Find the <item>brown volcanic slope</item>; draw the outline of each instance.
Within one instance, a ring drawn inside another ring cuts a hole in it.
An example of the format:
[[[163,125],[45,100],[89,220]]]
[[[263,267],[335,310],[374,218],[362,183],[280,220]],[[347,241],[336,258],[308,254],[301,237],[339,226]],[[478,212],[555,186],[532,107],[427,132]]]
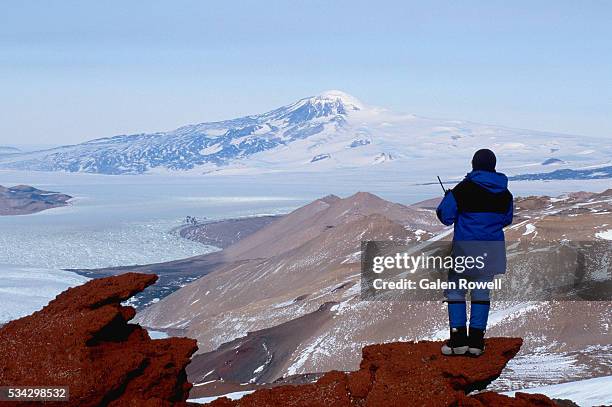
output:
[[[596,233],[612,228],[612,188],[600,193],[589,193],[585,192],[575,193],[555,198],[544,196],[534,196],[518,199],[515,203],[516,215],[512,226],[507,229],[506,240],[542,240],[546,241],[567,239],[576,241],[593,240]],[[530,223],[535,229],[528,226]]]
[[[499,376],[506,363],[519,351],[522,341],[515,338],[496,338],[487,340],[487,352],[479,358],[457,357],[444,357],[439,354],[441,342],[397,343],[369,346],[363,349],[363,357],[358,371],[348,373],[337,371],[328,372],[315,383],[296,386],[281,386],[270,389],[262,389],[234,401],[225,398],[217,399],[208,405],[212,407],[258,407],[262,406],[271,407],[329,407],[370,406],[374,407],[419,406],[557,406],[554,402],[545,396],[519,393],[513,398],[490,392],[486,392],[471,396],[466,394],[474,390],[481,390]]]
[[[268,258],[245,259],[222,266],[213,273],[181,289],[161,302],[164,306],[153,305],[138,317],[143,325],[164,328],[186,328],[188,335],[198,339],[202,352],[210,351],[223,343],[244,335],[248,332],[276,325],[317,310],[326,302],[339,302],[348,291],[354,295],[359,273],[360,240],[384,240],[389,239],[414,240],[433,235],[418,228],[426,227],[430,230],[439,230],[432,212],[390,203],[370,194],[359,193],[347,198],[327,197],[296,210],[225,250],[226,257],[243,258],[262,251],[275,254]],[[360,347],[349,351],[353,356]],[[378,210],[384,214],[373,213]],[[397,220],[392,220],[383,213]]]
[[[81,286],[69,289],[61,294],[40,311],[21,319],[10,322],[0,329],[0,386],[69,386],[69,401],[50,403],[59,406],[166,406],[184,404],[191,386],[187,381],[185,369],[197,347],[194,340],[185,338],[151,340],[145,330],[139,326],[127,322],[135,316],[134,308],[121,306],[120,303],[156,281],[157,276],[130,273],[115,277],[93,280]],[[40,405],[22,402],[18,405]],[[12,402],[5,405],[16,405]]]
[[[329,197],[302,208],[271,224],[225,251],[245,259],[216,268],[214,272],[181,289],[136,317],[144,325],[161,329],[181,329],[198,340],[201,351],[189,373],[194,382],[208,381],[218,377],[262,384],[284,376],[333,370],[354,370],[359,363],[358,350],[369,344],[401,340],[442,339],[448,336],[446,306],[440,302],[364,301],[360,298],[360,240],[425,241],[436,232],[434,220],[425,233],[410,225],[410,215],[433,220],[434,212],[421,209],[416,212],[406,211],[369,194],[360,193],[345,199]],[[494,336],[524,336],[526,345],[495,386],[506,389],[522,388],[611,374],[608,320],[612,319],[611,302],[597,301],[522,301],[493,302],[488,334]],[[516,199],[516,222],[506,230],[508,239],[521,241],[520,250],[528,250],[532,245],[563,240],[597,240],[596,233],[609,229],[612,224],[612,190],[597,194],[580,194],[557,198],[533,197]],[[238,338],[234,345],[248,350],[240,363],[254,370],[233,378],[218,371],[225,367],[220,346]],[[523,256],[509,256],[509,270],[504,279],[525,285],[541,275],[520,263]],[[271,257],[248,259],[257,246],[269,252]],[[317,316],[316,323],[301,324],[301,318],[313,314]],[[316,236],[300,243],[294,240],[299,231],[304,238]],[[385,214],[372,213],[367,207],[381,209]],[[374,206],[359,207],[365,202],[376,202]],[[301,342],[296,345],[296,331],[301,335]],[[453,237],[444,231],[446,240]]]
[[[327,302],[318,310],[276,326],[247,334],[247,336],[225,343],[215,350],[208,353],[195,355],[187,371],[191,381],[198,382],[209,382],[212,388],[216,388],[220,381],[227,383],[252,383],[253,372],[262,366],[266,367],[257,377],[257,383],[269,383],[277,379],[285,361],[301,343],[304,337],[310,336],[322,324],[326,323],[331,317],[329,310],[332,304]],[[197,390],[202,390],[206,394],[209,389],[205,386],[199,386]],[[190,393],[192,398],[200,392],[195,390]]]
[[[520,388],[526,385],[531,387],[612,374],[612,346],[610,342],[610,327],[609,322],[612,318],[612,301],[515,301],[494,304],[490,319],[489,335],[497,336],[514,335],[523,337],[525,341],[522,351],[509,365],[500,379],[494,384],[493,388]],[[610,259],[612,243],[597,237],[598,233],[612,229],[612,188],[600,193],[573,193],[559,197],[535,196],[520,198],[515,201],[515,218],[513,224],[505,230],[507,240],[519,241],[522,248],[531,245],[539,250],[547,244],[553,245],[563,241],[592,241],[604,246],[608,254],[602,258]],[[521,283],[528,274],[538,278],[543,269],[527,269],[521,274],[520,267],[514,267],[505,278],[517,282],[519,287],[529,287],[526,283]],[[611,275],[609,259],[600,270],[587,270],[587,273],[598,273],[609,282]],[[516,256],[509,258],[509,266],[519,262]]]
[[[441,227],[431,211],[406,206],[385,201],[371,194],[360,192],[346,199],[342,199],[332,195],[316,200],[309,204],[277,219],[222,251],[164,263],[119,267],[91,270],[73,270],[93,279],[128,272],[154,273],[160,276],[160,283],[138,296],[137,305],[146,304],[155,299],[163,298],[181,286],[221,268],[236,267],[246,262],[245,267],[250,267],[251,260],[263,259],[269,256],[276,256],[298,248],[310,240],[315,239],[336,226],[359,220],[371,214],[381,214],[395,223],[401,228],[405,228],[418,238],[427,237],[428,233],[438,231]],[[358,250],[358,245],[353,252]]]
[[[342,224],[346,224],[369,215],[377,214],[402,225],[410,226],[413,230],[422,229],[429,231],[440,229],[431,212],[387,201],[369,193],[359,192],[345,199],[332,195],[317,200],[297,210],[264,228],[249,237],[226,249],[225,254],[234,259],[268,258],[295,249],[311,239],[317,238],[326,230]]]
[[[0,185],[0,215],[21,215],[34,213],[56,207],[65,206],[72,197],[68,195],[59,193],[41,190],[27,185],[19,185],[7,188]]]
[[[156,273],[163,277],[167,275],[176,277],[187,276],[201,276],[215,270],[221,265],[242,260],[264,258],[293,249],[308,241],[317,237],[323,232],[337,225],[361,218],[370,214],[381,214],[403,226],[419,233],[438,231],[441,227],[431,211],[389,202],[369,193],[359,192],[345,199],[330,195],[316,200],[283,216],[230,246],[223,251],[169,262],[145,265],[125,266],[91,270],[78,270],[91,277],[97,277],[132,272]]]

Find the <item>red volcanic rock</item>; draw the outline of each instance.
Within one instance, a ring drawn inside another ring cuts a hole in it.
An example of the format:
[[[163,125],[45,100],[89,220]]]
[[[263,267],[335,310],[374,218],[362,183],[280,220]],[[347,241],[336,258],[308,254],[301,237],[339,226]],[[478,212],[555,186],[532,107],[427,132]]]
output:
[[[64,292],[40,311],[32,315],[9,323],[0,329],[0,386],[69,386],[70,402],[52,402],[45,405],[69,406],[184,406],[191,385],[187,381],[185,369],[197,347],[194,340],[183,338],[151,340],[144,328],[127,322],[135,315],[134,309],[119,304],[155,282],[157,276],[131,273],[118,276],[94,280]],[[259,390],[236,401],[220,398],[209,405],[216,407],[250,406],[315,407],[370,406],[374,407],[415,406],[556,406],[547,396],[517,393],[515,399],[491,391],[468,396],[471,391],[483,389],[500,374],[507,362],[519,351],[523,340],[514,338],[487,338],[487,351],[480,358],[460,357],[445,357],[440,354],[441,342],[394,343],[364,347],[360,370],[353,372],[328,372],[315,383],[295,386],[283,386]],[[16,404],[12,402],[0,402],[0,406]]]
[[[118,276],[93,280],[79,287],[71,288],[59,295],[44,308],[30,316],[10,322],[0,329],[0,386],[69,386],[69,402],[53,402],[45,405],[72,406],[161,406],[184,405],[191,386],[187,381],[185,369],[197,347],[195,340],[184,338],[151,340],[146,331],[138,325],[127,323],[135,314],[134,308],[119,304],[157,281],[155,275],[129,273]],[[29,404],[9,402],[4,404],[25,406]]]
[[[209,406],[220,407],[278,406],[283,407],[370,406],[374,407],[435,406],[555,406],[554,402],[545,396],[517,393],[516,399],[491,392],[486,392],[472,396],[466,394],[472,391],[484,389],[489,383],[498,377],[508,361],[519,351],[523,340],[516,338],[492,338],[487,340],[487,350],[480,358],[460,357],[445,357],[440,354],[441,342],[395,343],[368,346],[363,349],[363,358],[358,371],[346,373],[334,371],[326,374],[315,383],[296,386],[284,386],[259,390],[236,401],[223,398],[213,401]]]

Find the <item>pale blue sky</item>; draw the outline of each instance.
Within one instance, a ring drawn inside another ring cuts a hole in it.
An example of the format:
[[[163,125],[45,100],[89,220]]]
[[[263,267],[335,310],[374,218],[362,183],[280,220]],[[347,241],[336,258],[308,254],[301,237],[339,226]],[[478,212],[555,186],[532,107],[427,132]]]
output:
[[[172,129],[183,124],[223,119],[262,112],[327,89],[341,89],[371,104],[425,116],[463,119],[518,127],[612,138],[612,1],[451,1],[447,2],[367,1],[33,1],[1,1],[0,22],[0,144],[40,144],[69,143],[118,134]]]

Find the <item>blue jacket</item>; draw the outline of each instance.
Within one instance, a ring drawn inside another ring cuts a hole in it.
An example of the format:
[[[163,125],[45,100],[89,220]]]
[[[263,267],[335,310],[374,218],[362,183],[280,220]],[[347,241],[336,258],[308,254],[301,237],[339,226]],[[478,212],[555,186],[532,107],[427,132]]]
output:
[[[485,255],[486,259],[484,267],[479,269],[471,268],[464,270],[465,275],[477,276],[504,274],[506,267],[506,254],[503,228],[512,223],[513,213],[513,197],[507,188],[508,178],[502,173],[483,171],[472,171],[466,175],[465,179],[455,186],[452,190],[448,191],[437,209],[437,215],[440,221],[446,225],[454,224],[453,253],[455,257],[467,256],[474,257]]]
[[[513,196],[507,189],[508,179],[504,174],[498,172],[480,171],[472,171],[466,175],[465,179],[447,193],[437,209],[437,215],[440,221],[446,225],[454,224],[454,241],[504,241],[503,228],[512,223],[513,213]]]

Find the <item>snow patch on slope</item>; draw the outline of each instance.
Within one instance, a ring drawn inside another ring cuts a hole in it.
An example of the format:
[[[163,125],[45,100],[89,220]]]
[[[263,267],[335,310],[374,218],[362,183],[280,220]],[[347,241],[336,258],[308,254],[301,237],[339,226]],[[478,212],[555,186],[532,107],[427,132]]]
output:
[[[612,240],[612,229],[608,229],[608,230],[596,233],[596,237],[601,239],[608,240]]]
[[[521,392],[543,394],[551,398],[564,399],[569,399],[583,407],[589,407],[599,405],[609,405],[612,401],[612,376],[604,376],[595,378],[559,384],[519,390]],[[514,396],[516,391],[502,393],[509,396]]]

